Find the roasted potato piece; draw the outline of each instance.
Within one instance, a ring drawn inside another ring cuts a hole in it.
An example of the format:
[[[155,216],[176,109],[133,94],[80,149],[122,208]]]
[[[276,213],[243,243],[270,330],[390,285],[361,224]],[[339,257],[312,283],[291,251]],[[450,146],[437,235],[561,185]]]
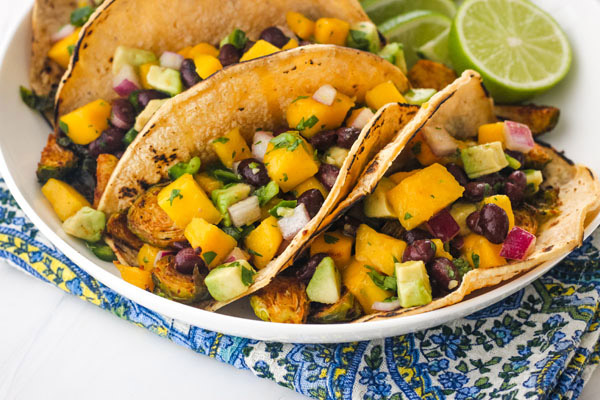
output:
[[[97,157],[96,178],[97,182],[94,194],[94,208],[97,208],[98,204],[103,193],[113,172],[116,167],[118,162],[118,158],[111,154],[101,154]]]
[[[130,208],[127,215],[127,224],[130,230],[140,239],[144,242],[161,248],[170,247],[174,242],[186,240],[184,234],[184,230],[178,227],[158,204],[157,197],[162,188],[161,186],[154,186],[137,198]]]
[[[50,178],[61,179],[75,168],[78,160],[76,155],[70,150],[64,148],[57,143],[55,134],[50,134],[48,137],[47,143],[42,152],[40,161],[36,173],[39,182],[43,184],[47,182]]]
[[[443,64],[428,60],[420,59],[408,72],[408,78],[410,83],[413,88],[432,88],[438,90],[438,91],[443,89],[455,80],[458,77],[454,71]]]
[[[272,322],[289,323],[294,323],[298,324],[306,322],[309,310],[309,302],[306,293],[306,286],[296,278],[286,277],[281,276],[274,279],[267,287],[262,289],[250,298],[250,303],[256,315],[263,320]]]
[[[509,120],[522,123],[528,126],[531,130],[533,135],[538,135],[552,130],[558,122],[560,114],[560,110],[558,108],[549,106],[540,106],[532,104],[525,105],[494,105],[494,112],[500,120]]]
[[[546,151],[544,147],[536,143],[532,150],[525,154],[525,167],[529,169],[533,169],[542,170],[552,159],[551,155]]]
[[[201,272],[196,267],[194,273],[190,275],[181,274],[174,268],[174,256],[166,256],[159,260],[152,271],[152,276],[155,286],[155,293],[172,300],[187,304],[194,304],[206,299],[210,296],[204,281],[206,274]]]
[[[310,322],[317,323],[335,323],[348,322],[356,319],[362,315],[362,309],[359,302],[356,299],[352,293],[348,292],[342,296],[339,301],[334,304],[325,307],[309,317]]]

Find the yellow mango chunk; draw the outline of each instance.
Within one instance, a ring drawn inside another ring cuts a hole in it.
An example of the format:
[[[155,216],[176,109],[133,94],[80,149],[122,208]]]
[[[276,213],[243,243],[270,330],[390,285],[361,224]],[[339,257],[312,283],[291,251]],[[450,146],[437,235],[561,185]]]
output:
[[[244,53],[239,62],[247,61],[275,53],[282,50],[267,41],[261,39],[256,42],[246,53]]]
[[[326,188],[322,184],[319,180],[314,177],[311,177],[297,186],[293,189],[293,193],[297,199],[301,194],[307,191],[312,189],[316,189],[320,191],[324,198],[327,198],[328,192]]]
[[[211,194],[213,190],[221,189],[223,187],[223,183],[217,179],[211,176],[206,172],[202,172],[195,175],[194,177],[196,181],[205,192],[209,195]]]
[[[279,229],[276,217],[270,216],[262,221],[259,226],[255,229],[246,237],[245,242],[246,247],[252,255],[253,264],[256,268],[261,269],[265,267],[275,256],[283,239],[282,235]]]
[[[142,87],[145,89],[153,89],[153,85],[152,87],[148,82],[148,74],[152,66],[158,66],[160,62],[156,61],[146,63],[139,66],[139,74],[141,82]]]
[[[350,262],[352,257],[351,255],[354,242],[354,238],[344,235],[340,232],[336,231],[337,232],[326,232],[318,236],[311,245],[310,250],[310,254],[311,256],[318,253],[326,253],[333,259],[336,266],[339,270],[343,270]]]
[[[314,34],[315,30],[315,22],[309,19],[302,14],[297,12],[288,12],[286,15],[286,21],[290,29],[299,37],[304,40],[308,40]]]
[[[442,209],[461,197],[464,189],[447,170],[444,166],[436,163],[419,171],[411,176],[404,179],[393,189],[388,192],[388,200],[392,205],[400,222],[406,230],[410,230],[425,222]]]
[[[357,230],[355,255],[356,259],[374,268],[378,271],[389,276],[394,275],[395,262],[401,262],[407,244],[403,241],[376,231],[367,225],[361,224]]]
[[[372,309],[373,302],[381,302],[395,294],[393,292],[384,290],[375,285],[368,273],[371,271],[365,266],[363,262],[356,260],[352,260],[350,264],[342,271],[342,282],[347,287],[348,291],[354,295],[361,305],[365,313],[372,313],[377,311]]]
[[[51,204],[55,212],[61,221],[64,221],[76,213],[85,206],[91,207],[91,205],[84,196],[79,193],[70,185],[62,181],[51,178],[44,185],[41,189],[42,193]]]
[[[111,112],[111,107],[109,103],[101,99],[98,99],[79,108],[61,117],[59,121],[60,129],[75,143],[81,145],[86,145],[97,139],[104,130],[108,129],[108,122]]]
[[[225,167],[230,169],[233,167],[233,163],[251,157],[251,152],[245,140],[240,133],[239,128],[234,128],[223,136],[212,141],[211,143],[217,155]]]
[[[316,42],[322,44],[330,44],[344,46],[351,26],[345,21],[335,18],[321,18],[316,21],[314,35]]]
[[[514,226],[515,219],[514,214],[512,209],[512,205],[509,197],[505,195],[492,195],[494,196],[489,196],[483,199],[483,204],[494,204],[498,206],[503,209],[506,213],[509,221],[509,233]]]
[[[446,258],[450,260],[453,260],[453,256],[448,252],[445,251],[443,242],[439,239],[432,239],[432,241],[435,245],[436,246],[436,250],[435,257],[441,257]]]
[[[504,140],[505,142],[504,133],[504,122],[496,122],[498,123],[493,123],[481,125],[478,129],[478,143],[481,144],[490,143],[498,141],[502,143],[504,148]]]
[[[179,54],[183,55],[185,58],[194,59],[200,55],[208,55],[214,57],[218,57],[219,53],[218,49],[212,45],[208,43],[200,43],[194,46],[186,48],[180,51]]]
[[[506,259],[499,255],[503,244],[494,244],[489,241],[483,236],[472,233],[468,235],[464,238],[464,246],[462,250],[462,253],[472,267],[485,268],[491,268],[501,266],[507,263]]]
[[[219,59],[214,56],[205,54],[200,54],[194,57],[194,62],[196,69],[197,74],[203,79],[206,79],[215,73],[223,68],[223,67]]]
[[[48,53],[48,58],[54,61],[62,67],[62,68],[67,69],[69,65],[70,60],[72,53],[73,46],[75,46],[77,42],[81,28],[77,28],[73,33],[57,42],[52,46]]]
[[[295,48],[299,46],[299,44],[297,40],[293,38],[291,38],[288,42],[288,43],[283,46],[282,49],[283,50],[287,50]]]
[[[201,248],[202,252],[201,255],[208,268],[212,269],[220,264],[225,258],[237,245],[237,241],[232,237],[214,225],[201,218],[194,218],[186,227],[184,231],[184,235],[193,248]]]
[[[118,269],[121,275],[122,279],[131,284],[144,290],[154,291],[154,283],[152,279],[152,275],[151,271],[136,267],[127,266],[114,262],[115,265]]]
[[[395,173],[389,176],[388,178],[395,183],[398,184],[403,180],[408,177],[411,176],[420,171],[420,169],[414,169],[416,170],[408,171],[403,171]]]
[[[315,100],[311,97],[299,98],[290,104],[287,110],[286,115],[288,126],[292,129],[298,130],[305,138],[310,138],[320,131],[338,128],[341,126],[348,112],[355,104],[354,100],[338,91],[336,97],[330,107]]]
[[[392,81],[387,81],[376,86],[367,92],[365,97],[367,105],[372,109],[376,111],[380,108],[389,103],[406,103],[406,101],[395,85]]]
[[[422,166],[428,166],[437,163],[444,164],[445,158],[436,156],[432,151],[428,144],[423,138],[421,131],[419,131],[409,142],[406,147],[407,151],[410,151],[411,155],[415,157],[419,162]]]
[[[144,244],[138,252],[137,259],[138,263],[143,270],[148,271],[152,271],[154,267],[154,263],[157,255],[160,250],[159,248],[152,246],[148,244]]]
[[[303,138],[299,134],[292,132],[287,132],[278,136],[279,140],[287,139],[287,143],[278,142],[282,144],[276,148],[272,142],[269,143],[264,157],[264,161],[269,177],[278,184],[282,191],[287,192],[291,190],[317,173],[319,168],[317,161],[314,158],[314,151],[311,145]]]
[[[185,174],[162,189],[157,196],[157,200],[158,204],[175,223],[179,228],[185,228],[193,218],[199,217],[211,223],[217,224],[222,219],[221,214],[215,207],[210,199],[190,174]]]

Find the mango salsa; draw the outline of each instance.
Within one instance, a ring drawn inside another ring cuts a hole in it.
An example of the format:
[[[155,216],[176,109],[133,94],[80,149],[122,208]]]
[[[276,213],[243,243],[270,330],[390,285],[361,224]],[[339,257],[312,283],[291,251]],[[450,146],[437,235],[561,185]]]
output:
[[[293,193],[297,199],[301,194],[307,191],[312,189],[316,189],[320,191],[324,198],[327,198],[328,192],[319,180],[314,177],[311,177],[297,186],[293,189]]]
[[[140,268],[123,265],[116,262],[113,262],[118,269],[121,275],[122,279],[131,284],[144,290],[154,291],[154,283],[152,279],[152,275],[151,271]]]
[[[52,46],[48,53],[48,57],[65,69],[68,68],[73,48],[76,44],[78,39],[81,28],[77,28],[73,33],[57,42]]]
[[[236,127],[223,136],[212,141],[211,143],[217,155],[223,164],[225,166],[230,169],[233,167],[233,163],[251,157],[251,153],[245,140],[241,135],[238,127]]]
[[[158,204],[175,223],[179,228],[185,228],[193,218],[198,217],[202,218],[210,223],[218,224],[221,219],[221,214],[215,207],[210,199],[190,174],[185,174],[176,180],[162,189],[157,196],[157,200]]]
[[[315,22],[309,19],[300,13],[296,12],[288,12],[286,15],[286,20],[287,24],[292,31],[299,37],[304,40],[308,40],[314,34],[315,30]]]
[[[308,96],[298,98],[289,105],[286,114],[289,129],[299,130],[304,137],[310,138],[322,130],[334,129],[342,125],[348,111],[355,105],[354,100],[339,92],[337,92],[334,102],[329,106],[321,103]]]
[[[401,171],[393,174],[389,176],[389,179],[395,183],[395,184],[399,184],[401,181],[410,176],[411,176],[420,171],[420,169],[414,169],[416,170],[408,171]]]
[[[490,143],[498,141],[504,145],[504,122],[498,122],[497,123],[493,123],[481,125],[478,129],[478,143],[481,144]]]
[[[152,66],[158,66],[160,62],[156,61],[151,61],[153,62],[146,63],[139,66],[139,74],[141,82],[142,87],[145,89],[153,89],[153,88],[148,82],[148,74]]]
[[[200,186],[207,194],[211,194],[213,190],[221,189],[223,187],[223,183],[217,179],[213,177],[206,172],[200,172],[194,176],[195,180]]]
[[[281,49],[283,50],[287,50],[295,48],[299,46],[299,44],[297,40],[293,38],[291,38],[288,42],[288,43],[284,45]]]
[[[351,26],[345,21],[335,18],[321,18],[316,21],[314,34],[315,42],[322,44],[330,44],[344,46]]]
[[[279,229],[276,217],[270,216],[262,221],[259,226],[255,229],[246,237],[245,242],[246,247],[252,255],[253,264],[256,268],[261,269],[265,267],[275,256],[283,239],[282,235]]]
[[[473,268],[489,268],[501,266],[507,263],[506,259],[499,255],[503,244],[494,244],[490,242],[483,236],[472,233],[464,238],[464,246],[462,250],[462,253]]]
[[[333,259],[336,266],[339,270],[342,270],[350,263],[352,256],[351,256],[354,239],[343,234],[340,232],[336,231],[334,232],[326,232],[318,236],[311,245],[310,250],[310,254],[311,256],[318,253],[326,253]]]
[[[87,201],[85,197],[78,192],[71,186],[64,182],[51,178],[44,185],[41,190],[43,194],[50,203],[61,221],[64,221],[76,213],[85,206],[91,207],[91,204]]]
[[[415,228],[422,223],[428,220],[439,211],[461,197],[464,189],[448,171],[442,165],[435,163],[402,180],[396,187],[388,192],[387,196],[395,211],[401,224],[405,229],[410,230]]]
[[[383,290],[376,285],[368,274],[370,271],[364,264],[364,263],[357,260],[352,260],[350,264],[342,271],[342,282],[347,287],[349,292],[353,294],[359,302],[365,313],[372,313],[377,311],[372,309],[373,303],[382,301],[394,295],[394,292]]]
[[[439,239],[432,239],[432,242],[435,244],[436,248],[435,257],[441,257],[449,259],[449,260],[453,260],[453,257],[449,252],[445,251],[444,247],[444,243]]]
[[[193,58],[196,69],[197,74],[203,79],[207,79],[207,78],[223,68],[223,67],[219,59],[214,56],[206,54],[199,54]]]
[[[389,103],[406,103],[406,101],[395,85],[392,81],[387,81],[376,86],[370,90],[366,94],[366,102],[369,107],[375,111],[376,111],[385,105]]]
[[[143,270],[148,271],[152,271],[154,267],[154,263],[157,255],[160,250],[159,248],[152,246],[148,244],[144,244],[138,252],[137,259],[138,263]]]
[[[201,218],[194,218],[187,226],[184,231],[185,236],[193,248],[201,248],[201,256],[210,270],[219,265],[232,250],[237,246],[237,242],[234,238],[227,234],[216,226],[208,222]]]
[[[261,39],[256,42],[249,50],[244,53],[240,60],[240,62],[248,61],[254,59],[272,54],[282,50],[267,41]]]
[[[183,55],[185,58],[194,59],[200,55],[208,55],[214,57],[218,57],[219,53],[218,49],[208,43],[200,43],[192,47],[188,47],[180,51],[179,54]]]
[[[498,206],[503,209],[506,213],[509,221],[509,233],[514,226],[515,219],[514,214],[512,209],[512,205],[509,197],[505,195],[492,195],[494,196],[489,196],[483,199],[483,204],[494,204]]]
[[[109,128],[108,122],[111,112],[111,107],[109,103],[101,99],[98,99],[79,108],[61,117],[59,121],[59,127],[75,144],[86,145],[97,139],[105,129]]]
[[[407,245],[406,242],[378,232],[367,225],[361,224],[357,231],[355,256],[357,260],[376,269],[380,272],[389,276],[394,275],[395,262],[401,262],[404,251]]]

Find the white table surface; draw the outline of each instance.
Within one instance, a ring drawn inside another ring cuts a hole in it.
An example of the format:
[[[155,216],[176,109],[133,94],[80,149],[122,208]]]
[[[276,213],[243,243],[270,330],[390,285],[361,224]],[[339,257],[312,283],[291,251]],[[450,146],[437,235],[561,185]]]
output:
[[[94,306],[25,274],[0,261],[0,321],[8,323],[0,328],[0,399],[71,399],[142,398],[146,399],[183,398],[266,400],[299,400],[305,398],[266,380],[257,378],[248,371],[241,371],[176,345]],[[30,1],[18,1],[0,0],[0,41],[4,40],[7,31],[16,17],[31,5]],[[597,371],[581,396],[583,400],[597,399],[600,392],[600,371]]]

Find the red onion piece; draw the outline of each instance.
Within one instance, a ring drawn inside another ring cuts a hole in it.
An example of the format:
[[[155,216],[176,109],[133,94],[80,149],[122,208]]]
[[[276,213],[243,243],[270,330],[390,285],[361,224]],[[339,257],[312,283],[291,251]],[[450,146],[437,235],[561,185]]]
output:
[[[304,204],[302,203],[295,208],[293,214],[287,217],[282,218],[278,220],[278,225],[282,234],[283,238],[286,240],[292,240],[298,232],[299,232],[309,223],[311,218],[308,213]]]
[[[230,215],[233,223],[237,227],[241,227],[245,225],[248,225],[259,220],[261,216],[261,211],[258,198],[257,196],[251,196],[230,206],[228,209]]]
[[[427,144],[431,149],[436,156],[441,157],[448,156],[453,154],[458,150],[458,146],[454,138],[448,133],[442,129],[437,129],[433,127],[425,127],[423,130],[423,136]]]
[[[533,148],[535,144],[530,128],[526,125],[511,121],[504,121],[504,133],[506,148],[510,150],[518,151],[523,153],[527,153]]]
[[[75,31],[76,27],[70,24],[68,24],[63,26],[56,32],[51,36],[51,41],[54,43],[59,41],[67,37],[73,33]]]
[[[443,209],[431,218],[426,224],[429,230],[433,236],[440,239],[444,243],[452,239],[457,236],[460,231],[460,227],[447,209]]]
[[[171,69],[180,70],[184,58],[182,55],[172,52],[166,51],[162,53],[162,54],[159,60],[162,67],[171,68]]]
[[[270,132],[262,131],[257,131],[254,136],[253,140],[252,149],[253,156],[260,161],[263,162],[264,158],[267,148],[268,144],[273,137]]]
[[[141,88],[141,86],[136,72],[134,68],[130,65],[124,65],[119,71],[113,78],[113,88],[118,95],[122,97],[129,96],[130,93]]]
[[[365,107],[359,113],[355,118],[350,127],[354,127],[361,130],[366,126],[369,121],[373,118],[374,114],[370,109]]]
[[[521,228],[515,226],[508,234],[503,244],[500,255],[505,258],[515,260],[523,260],[532,252],[535,247],[536,240],[536,236]]]
[[[371,305],[373,310],[382,311],[392,311],[400,308],[401,307],[400,300],[393,300],[395,301],[381,302],[375,302]]]
[[[227,263],[232,262],[238,260],[244,260],[248,261],[250,257],[249,256],[246,252],[238,247],[235,247],[227,256],[225,259],[224,263]]]
[[[337,94],[337,90],[332,86],[328,84],[322,86],[314,93],[312,97],[314,100],[327,106],[331,106],[333,103]]]
[[[154,266],[156,266],[157,262],[161,259],[167,256],[171,255],[175,255],[177,253],[174,251],[164,250],[160,250],[157,254],[154,261]]]

